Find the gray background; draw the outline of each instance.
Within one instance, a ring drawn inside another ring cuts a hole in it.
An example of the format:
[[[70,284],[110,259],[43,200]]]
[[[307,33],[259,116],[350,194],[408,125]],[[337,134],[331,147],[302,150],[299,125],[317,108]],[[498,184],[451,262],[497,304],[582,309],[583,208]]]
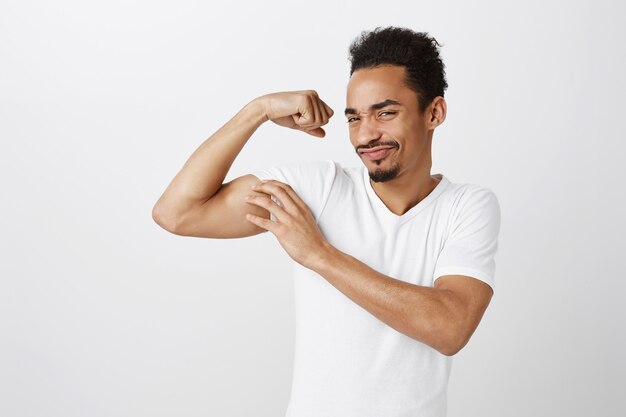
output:
[[[246,103],[258,95],[281,90],[314,89],[336,111],[323,140],[271,124],[262,126],[243,149],[226,181],[262,167],[293,161],[332,158],[350,167],[361,164],[350,144],[343,113],[348,75],[347,45],[361,30],[388,25],[406,26],[433,34],[441,44],[449,85],[447,119],[433,135],[433,173],[445,173],[453,182],[470,182],[493,188],[503,210],[495,296],[471,342],[455,357],[449,388],[449,416],[611,416],[623,413],[625,289],[623,269],[619,261],[624,249],[624,103],[626,63],[623,2],[526,1],[522,2],[292,2],[108,1],[1,1],[0,6],[0,231],[0,414],[4,416],[284,416],[290,388],[293,353],[292,262],[271,233],[244,239],[217,240],[179,237],[163,230],[151,220],[152,206],[193,151]]]

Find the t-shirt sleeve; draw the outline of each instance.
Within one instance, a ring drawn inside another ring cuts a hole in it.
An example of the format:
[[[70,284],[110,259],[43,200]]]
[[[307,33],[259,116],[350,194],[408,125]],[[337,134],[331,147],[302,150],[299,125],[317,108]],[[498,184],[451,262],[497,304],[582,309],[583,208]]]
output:
[[[316,221],[318,221],[329,197],[331,188],[334,180],[336,167],[335,162],[331,160],[313,160],[295,163],[291,163],[254,170],[250,174],[254,175],[261,180],[267,179],[271,179],[289,184],[298,195],[310,209]],[[270,198],[280,206],[282,204],[272,194]],[[270,220],[275,221],[276,217],[270,212]]]
[[[495,288],[495,257],[498,247],[498,240],[501,218],[500,206],[497,197],[490,189],[483,187],[476,187],[464,194],[458,207],[458,211],[454,216],[450,234],[445,241],[436,263],[434,274],[434,280],[445,275],[461,275],[470,276],[480,280]]]

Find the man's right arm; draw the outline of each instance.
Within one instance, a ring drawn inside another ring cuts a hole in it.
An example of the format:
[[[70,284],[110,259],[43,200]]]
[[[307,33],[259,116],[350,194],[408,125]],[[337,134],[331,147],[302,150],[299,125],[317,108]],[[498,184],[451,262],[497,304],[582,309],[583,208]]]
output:
[[[243,200],[246,195],[255,194],[270,199],[269,195],[251,190],[251,186],[261,181],[255,176],[250,174],[241,176],[223,184],[225,178],[234,160],[252,135],[260,125],[269,120],[279,125],[303,131],[321,138],[326,134],[320,126],[327,123],[333,112],[317,95],[313,90],[269,94],[253,100],[245,106],[223,126],[197,148],[168,186],[153,208],[152,217],[160,226],[172,233],[185,236],[216,238],[235,238],[255,235],[267,231],[244,218],[247,213],[269,219],[270,215],[268,211],[260,206],[248,204]]]

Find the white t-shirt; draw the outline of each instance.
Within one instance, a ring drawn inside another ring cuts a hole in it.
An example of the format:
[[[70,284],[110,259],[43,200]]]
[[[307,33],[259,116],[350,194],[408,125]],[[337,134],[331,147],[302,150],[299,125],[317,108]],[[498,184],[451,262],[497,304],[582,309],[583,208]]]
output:
[[[326,160],[291,163],[250,172],[260,179],[273,179],[290,184],[312,212],[322,233],[330,244],[383,274],[418,285],[432,287],[436,278],[449,274],[469,275],[494,286],[495,261],[500,225],[500,210],[497,198],[490,189],[472,184],[456,184],[441,174],[435,174],[441,180],[431,193],[400,217],[390,211],[372,188],[366,167],[342,167],[338,162]],[[295,320],[296,324],[295,358],[291,394],[286,417],[444,417],[447,411],[447,387],[452,358],[397,331],[351,300],[317,273],[294,262]]]

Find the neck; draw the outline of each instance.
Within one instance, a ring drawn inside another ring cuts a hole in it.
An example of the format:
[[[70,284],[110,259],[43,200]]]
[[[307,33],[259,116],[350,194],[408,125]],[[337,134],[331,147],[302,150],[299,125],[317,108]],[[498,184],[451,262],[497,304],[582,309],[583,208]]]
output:
[[[442,179],[441,174],[431,175],[429,168],[411,176],[401,175],[390,181],[382,183],[377,183],[369,179],[371,185],[374,191],[387,207],[390,211],[399,216],[407,212],[430,194]]]

